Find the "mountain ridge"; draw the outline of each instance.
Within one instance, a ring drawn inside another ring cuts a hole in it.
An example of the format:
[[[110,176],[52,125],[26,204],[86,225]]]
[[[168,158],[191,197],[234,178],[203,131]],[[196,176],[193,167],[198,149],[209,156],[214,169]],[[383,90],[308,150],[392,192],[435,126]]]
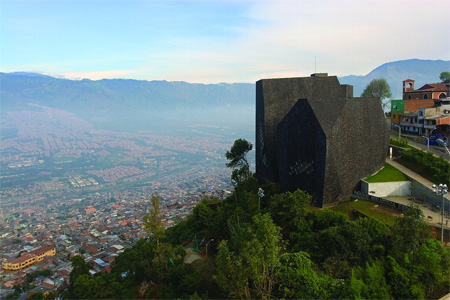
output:
[[[254,107],[255,103],[255,83],[224,83],[214,84],[190,83],[183,81],[148,80],[125,79],[77,80],[63,79],[37,73],[16,72],[14,73],[0,73],[0,91],[2,111],[22,107],[28,103],[47,106],[85,114],[89,114],[96,111],[108,112],[117,111],[142,111],[157,112],[162,111],[183,112],[201,109],[216,109],[245,106]],[[427,83],[439,82],[439,76],[441,72],[450,70],[450,61],[434,60],[409,59],[382,64],[364,76],[352,75],[338,77],[341,84],[351,84],[354,88],[354,96],[358,97],[370,81],[375,78],[385,78],[390,85],[394,99],[402,99],[402,81],[406,79],[416,79],[416,89]]]

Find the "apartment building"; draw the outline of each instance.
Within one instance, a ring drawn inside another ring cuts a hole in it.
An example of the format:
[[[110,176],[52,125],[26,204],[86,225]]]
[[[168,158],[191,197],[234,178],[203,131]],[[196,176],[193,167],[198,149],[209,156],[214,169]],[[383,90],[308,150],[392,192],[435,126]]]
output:
[[[26,253],[22,253],[20,257],[2,263],[2,268],[8,271],[16,270],[20,270],[37,263],[43,262],[45,256],[56,256],[56,246],[46,246]]]

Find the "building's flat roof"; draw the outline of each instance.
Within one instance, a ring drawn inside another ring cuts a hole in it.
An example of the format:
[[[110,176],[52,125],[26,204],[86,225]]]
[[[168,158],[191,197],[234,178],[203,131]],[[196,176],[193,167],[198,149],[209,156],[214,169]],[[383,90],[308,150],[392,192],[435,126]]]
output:
[[[450,117],[450,115],[437,115],[435,116],[427,117],[426,120],[437,120],[446,118]]]

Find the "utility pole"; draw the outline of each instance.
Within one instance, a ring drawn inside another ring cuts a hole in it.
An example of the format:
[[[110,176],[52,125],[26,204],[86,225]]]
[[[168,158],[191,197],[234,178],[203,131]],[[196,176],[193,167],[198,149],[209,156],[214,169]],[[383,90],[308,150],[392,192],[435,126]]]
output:
[[[439,184],[437,187],[434,183],[433,185],[433,192],[437,194],[442,196],[442,208],[441,227],[441,241],[443,244],[444,225],[444,214],[445,210],[444,195],[448,193],[448,188],[446,184]]]

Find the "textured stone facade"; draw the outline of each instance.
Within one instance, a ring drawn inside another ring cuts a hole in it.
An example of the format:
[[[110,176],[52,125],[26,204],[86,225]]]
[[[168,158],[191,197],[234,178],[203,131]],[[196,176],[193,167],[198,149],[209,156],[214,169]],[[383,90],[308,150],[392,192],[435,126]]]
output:
[[[293,191],[299,188],[313,195],[314,205],[320,207],[350,197],[359,180],[378,171],[384,164],[388,147],[388,134],[387,127],[379,98],[353,98],[353,87],[346,85],[341,85],[335,76],[328,77],[314,77],[260,80],[256,84],[256,174],[261,179],[279,183],[284,191]]]

